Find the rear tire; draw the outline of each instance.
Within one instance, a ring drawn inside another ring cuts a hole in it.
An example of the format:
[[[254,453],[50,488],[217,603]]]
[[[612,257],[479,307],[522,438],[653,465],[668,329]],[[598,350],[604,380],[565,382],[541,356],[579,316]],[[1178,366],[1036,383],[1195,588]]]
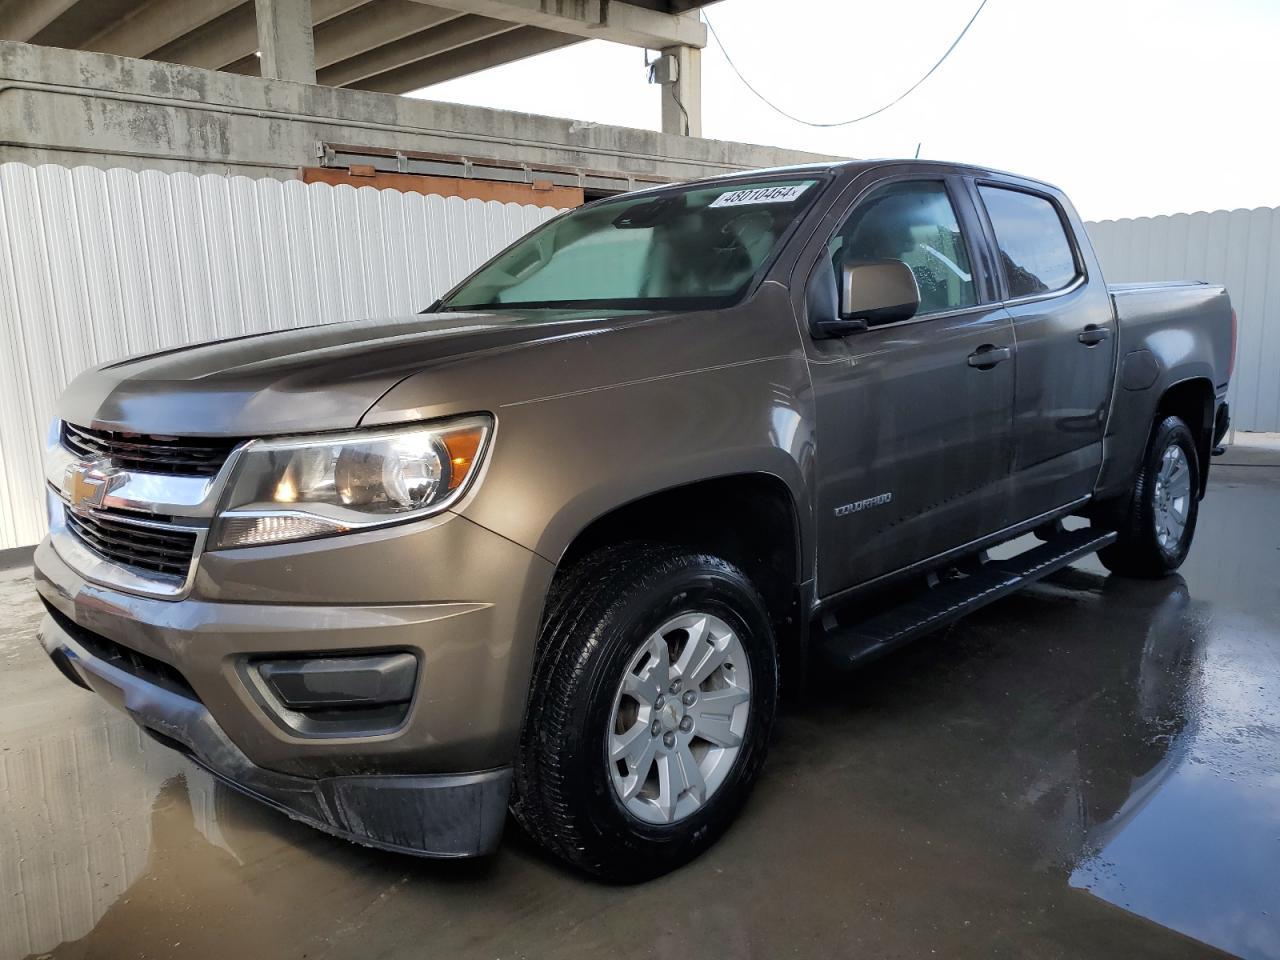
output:
[[[1119,575],[1151,579],[1166,576],[1182,565],[1189,551],[1198,518],[1200,471],[1194,436],[1184,421],[1175,416],[1168,416],[1156,424],[1126,510],[1111,518],[1119,534],[1118,542],[1098,552],[1099,559],[1108,570]]]
[[[777,670],[774,641],[765,605],[746,575],[723,559],[681,548],[630,543],[607,548],[585,558],[561,576],[552,591],[539,641],[529,703],[515,767],[513,815],[546,850],[589,874],[612,881],[633,882],[663,874],[698,856],[727,829],[750,791],[765,758],[777,705]]]

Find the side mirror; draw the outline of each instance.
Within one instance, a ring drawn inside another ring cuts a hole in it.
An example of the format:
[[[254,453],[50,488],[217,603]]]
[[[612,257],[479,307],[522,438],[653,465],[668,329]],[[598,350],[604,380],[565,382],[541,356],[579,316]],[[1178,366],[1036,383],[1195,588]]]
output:
[[[846,263],[841,270],[839,296],[839,318],[843,323],[860,322],[862,330],[871,325],[895,322],[910,319],[919,310],[920,300],[919,289],[914,275],[906,264],[896,258]]]

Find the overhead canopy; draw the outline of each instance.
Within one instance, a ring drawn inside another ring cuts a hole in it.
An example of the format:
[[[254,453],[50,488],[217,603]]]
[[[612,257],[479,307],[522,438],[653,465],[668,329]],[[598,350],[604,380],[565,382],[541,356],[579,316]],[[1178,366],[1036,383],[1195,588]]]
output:
[[[700,48],[706,44],[706,29],[694,11],[712,0],[432,0],[428,3],[412,0],[0,0],[0,39],[172,62],[245,74],[311,80],[310,74],[293,75],[267,59],[296,55],[277,52],[308,32],[314,37],[314,80],[323,85],[392,93],[403,93],[591,38],[599,38],[651,49]]]

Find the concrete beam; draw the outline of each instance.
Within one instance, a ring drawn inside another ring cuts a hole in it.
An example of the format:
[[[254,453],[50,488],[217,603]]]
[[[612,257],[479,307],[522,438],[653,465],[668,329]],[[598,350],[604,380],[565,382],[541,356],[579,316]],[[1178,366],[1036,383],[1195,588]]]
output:
[[[520,29],[511,23],[476,16],[463,16],[425,31],[387,44],[360,55],[318,70],[317,83],[328,86],[348,86],[424,60],[454,51]]]
[[[217,69],[253,54],[257,48],[256,10],[252,3],[239,7],[191,33],[153,51],[148,55],[152,59],[212,69]]]
[[[252,57],[258,48],[256,10],[253,3],[243,3],[229,13],[185,36],[152,52],[150,58],[211,69],[220,69],[248,57]],[[313,22],[318,25],[369,4],[369,0],[312,0]]]
[[[428,0],[431,4],[465,13],[476,14],[589,39],[605,39],[620,43],[654,49],[680,45],[702,48],[707,45],[707,30],[696,13],[672,14],[655,11],[617,0],[479,0]]]
[[[311,0],[255,0],[257,17],[258,47],[261,59],[261,76],[265,78],[312,84],[316,83],[316,67]]]
[[[131,15],[114,23],[81,45],[84,49],[127,57],[142,58],[231,11],[243,0],[151,0],[139,6]]]
[[[149,60],[135,60],[29,44],[0,42],[0,162],[172,171],[296,179],[298,167],[316,164],[316,142],[360,145],[373,149],[494,158],[500,162],[578,168],[651,179],[686,180],[730,171],[830,159],[816,155],[746,144],[667,135],[659,132],[344,89],[279,82]]]
[[[28,41],[55,20],[74,6],[77,0],[0,0],[0,39],[7,40]]]
[[[449,52],[418,61],[378,75],[347,84],[351,89],[389,93],[404,93],[522,59],[579,42],[580,37],[533,27],[515,27],[494,38],[463,46]]]
[[[255,77],[261,77],[261,63],[259,57],[251,54],[221,68],[223,72]]]
[[[676,76],[672,81],[662,84],[661,112],[663,132],[698,137],[702,137],[701,94],[701,50],[693,47],[682,46],[663,49],[662,55],[673,57],[676,67]]]
[[[441,9],[407,0],[375,0],[365,8],[327,23],[315,31],[315,47],[317,68],[327,67],[431,29],[465,16],[454,11]]]

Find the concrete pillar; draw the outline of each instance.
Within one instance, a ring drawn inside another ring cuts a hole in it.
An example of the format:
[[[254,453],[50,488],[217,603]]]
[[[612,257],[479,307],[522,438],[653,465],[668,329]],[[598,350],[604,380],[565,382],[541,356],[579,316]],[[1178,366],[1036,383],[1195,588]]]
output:
[[[316,69],[313,34],[313,17],[311,0],[255,0],[257,29],[261,77],[312,84],[316,84]]]
[[[662,83],[662,132],[700,137],[702,133],[701,104],[701,49],[689,46],[676,46],[662,49],[662,55],[675,57],[675,76],[671,81]]]

